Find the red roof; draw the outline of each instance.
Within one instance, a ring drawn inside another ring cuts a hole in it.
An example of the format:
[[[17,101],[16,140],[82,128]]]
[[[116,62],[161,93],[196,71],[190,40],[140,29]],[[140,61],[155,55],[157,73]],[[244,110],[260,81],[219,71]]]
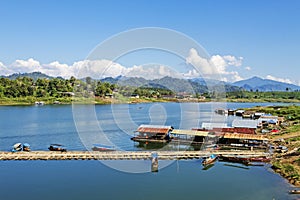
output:
[[[158,133],[167,134],[170,130],[174,129],[170,126],[163,126],[147,125],[141,125],[137,130],[137,132],[146,133]]]

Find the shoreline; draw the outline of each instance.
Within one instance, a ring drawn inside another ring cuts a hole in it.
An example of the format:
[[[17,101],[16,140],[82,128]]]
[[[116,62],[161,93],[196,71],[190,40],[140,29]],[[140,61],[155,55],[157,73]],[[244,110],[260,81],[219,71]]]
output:
[[[217,102],[240,103],[300,103],[300,100],[266,99],[254,99],[256,100],[250,99],[214,99],[198,100],[192,99],[194,100],[184,99],[161,99],[157,98],[145,99],[139,98],[141,99],[133,99],[129,98],[125,99],[118,99],[96,98],[87,98],[85,99],[81,98],[75,99],[71,98],[61,99],[57,99],[53,98],[47,99],[42,98],[38,99],[29,99],[31,100],[19,98],[15,99],[6,99],[0,98],[0,106],[30,106],[35,105],[35,102],[43,102],[47,105],[64,105],[79,104],[86,105],[90,104],[92,105],[121,104],[127,104],[150,103],[158,103],[156,102],[165,103],[169,103],[167,102],[174,103],[200,103]]]

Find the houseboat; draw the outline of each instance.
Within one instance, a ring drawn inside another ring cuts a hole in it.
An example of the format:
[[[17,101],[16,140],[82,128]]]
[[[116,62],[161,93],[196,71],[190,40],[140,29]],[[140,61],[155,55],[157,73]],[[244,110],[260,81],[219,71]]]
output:
[[[149,125],[140,125],[136,131],[137,134],[133,137],[130,139],[137,142],[145,142],[150,143],[148,142],[161,143],[167,143],[171,141],[170,133],[174,128],[171,126],[150,125]]]
[[[171,133],[172,143],[176,143],[186,145],[201,145],[205,142],[205,138],[208,136],[209,132],[207,131],[190,130],[174,129]]]
[[[250,134],[230,133],[223,133],[223,135],[219,137],[218,145],[222,146],[223,148],[227,146],[231,148],[251,149],[256,148],[263,149],[267,149],[267,143],[268,139],[263,135]]]

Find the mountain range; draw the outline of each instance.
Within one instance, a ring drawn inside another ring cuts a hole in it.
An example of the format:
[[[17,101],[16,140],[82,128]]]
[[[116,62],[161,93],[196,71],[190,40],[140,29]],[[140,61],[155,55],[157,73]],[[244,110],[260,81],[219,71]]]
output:
[[[300,90],[300,86],[294,85],[292,84],[275,81],[274,80],[264,79],[254,76],[252,78],[236,82],[231,85],[237,86],[249,91],[251,90],[254,91],[291,91]]]
[[[220,90],[228,92],[233,91],[239,91],[243,90],[252,91],[263,91],[261,92],[270,91],[300,91],[300,86],[295,85],[276,81],[267,79],[263,79],[255,76],[249,79],[244,80],[231,83],[210,79],[199,78],[187,79],[181,79],[170,77],[164,77],[159,79],[149,80],[139,77],[129,77],[119,76],[115,78],[109,77],[100,80],[103,82],[107,82],[117,84],[124,86],[147,87],[158,88],[162,88],[169,89],[176,92],[189,92],[203,93],[209,90],[211,91]],[[55,78],[39,72],[33,72],[31,73],[19,73],[0,77],[8,78],[13,80],[19,77],[29,77],[35,80],[39,78],[43,78],[50,79]]]

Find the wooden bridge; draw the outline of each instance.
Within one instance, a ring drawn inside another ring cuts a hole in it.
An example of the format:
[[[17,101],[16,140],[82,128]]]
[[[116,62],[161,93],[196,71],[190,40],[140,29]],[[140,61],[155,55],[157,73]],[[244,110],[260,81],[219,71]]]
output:
[[[258,157],[269,156],[269,153],[258,151],[151,151],[115,151],[107,152],[85,151],[70,151],[66,152],[46,151],[17,152],[5,152],[1,151],[0,154],[0,160],[147,160],[152,158],[152,153],[154,152],[158,154],[158,159],[163,160],[170,160],[193,159],[199,159],[205,156],[208,156],[212,154],[221,155],[229,155],[236,156],[241,155],[251,157]]]

